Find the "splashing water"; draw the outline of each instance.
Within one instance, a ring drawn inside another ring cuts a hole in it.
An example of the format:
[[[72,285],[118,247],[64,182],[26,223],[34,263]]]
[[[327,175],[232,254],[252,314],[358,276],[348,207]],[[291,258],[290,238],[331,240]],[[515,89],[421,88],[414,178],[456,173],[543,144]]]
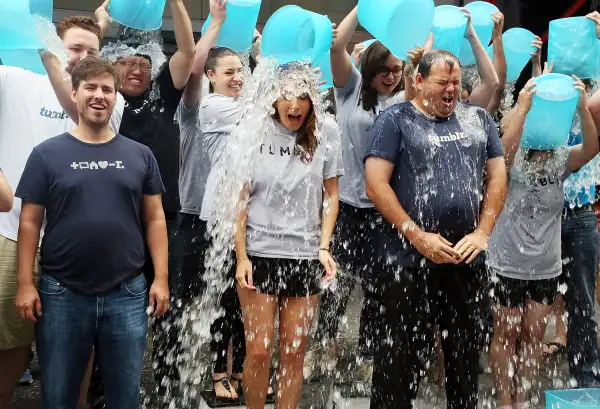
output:
[[[211,245],[206,253],[204,279],[206,283],[206,291],[202,296],[195,299],[184,313],[180,326],[184,329],[181,339],[183,351],[179,358],[180,373],[185,405],[195,396],[195,383],[211,371],[212,363],[199,359],[201,348],[211,340],[210,326],[215,319],[224,313],[218,304],[221,296],[230,283],[226,274],[233,266],[234,261],[231,257],[236,226],[238,202],[243,187],[251,181],[255,158],[265,138],[272,130],[271,116],[274,112],[273,103],[280,98],[282,89],[290,90],[290,82],[296,85],[291,92],[296,96],[307,92],[313,103],[318,125],[328,120],[325,111],[325,104],[319,92],[318,79],[308,64],[295,64],[294,69],[283,71],[274,60],[259,58],[254,74],[246,77],[242,99],[242,112],[240,121],[230,134],[222,159],[216,166],[219,183],[214,205],[215,213],[208,222],[207,231],[211,238]],[[290,213],[297,207],[299,203],[290,203]],[[249,338],[254,334],[246,334]]]
[[[66,50],[62,39],[58,35],[55,27],[53,23],[40,15],[36,14],[32,14],[32,19],[39,37],[42,41],[46,50],[51,53],[59,60],[61,71],[65,71],[68,65],[69,56]]]
[[[102,48],[101,53],[102,57],[114,63],[119,59],[124,57],[138,55],[144,55],[149,56],[152,62],[151,79],[152,80],[156,79],[167,59],[163,52],[161,44],[157,42],[152,42],[135,47],[119,42],[109,44]]]

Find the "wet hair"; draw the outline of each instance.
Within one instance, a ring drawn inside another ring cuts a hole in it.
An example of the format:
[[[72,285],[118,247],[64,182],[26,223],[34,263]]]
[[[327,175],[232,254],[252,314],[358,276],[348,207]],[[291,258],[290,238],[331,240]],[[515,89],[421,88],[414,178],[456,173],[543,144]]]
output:
[[[551,154],[555,153],[554,152],[554,150],[538,150],[529,148],[527,149],[526,150],[524,156],[525,161],[529,162],[530,161],[532,160],[534,155],[539,152],[548,152]]]
[[[115,84],[115,90],[118,90],[120,86],[120,76],[116,70],[110,62],[93,56],[88,56],[76,64],[71,74],[71,80],[73,89],[78,90],[81,83],[91,77],[97,76],[101,74],[109,74],[113,77]]]
[[[206,61],[205,66],[205,73],[208,78],[208,70],[215,72],[220,60],[221,59],[228,56],[235,56],[239,58],[239,56],[236,52],[229,48],[225,47],[214,47],[209,50]],[[214,88],[212,82],[209,82],[209,92],[214,94]]]
[[[63,39],[66,32],[72,28],[77,27],[87,31],[89,31],[96,35],[101,42],[104,36],[101,28],[98,23],[91,18],[84,16],[74,16],[72,17],[68,17],[61,20],[58,26],[57,33],[60,38]]]
[[[380,42],[376,41],[367,48],[362,55],[360,68],[362,77],[361,96],[361,100],[364,111],[371,111],[375,112],[375,109],[378,104],[378,92],[371,84],[372,81],[385,66],[388,58],[392,55],[391,51]],[[393,90],[393,94],[400,92],[403,88],[404,82],[401,80],[397,87]]]
[[[421,74],[423,79],[427,79],[431,71],[432,66],[438,63],[443,62],[451,71],[457,64],[460,68],[460,64],[458,58],[453,54],[447,51],[443,50],[434,50],[424,54],[419,63],[417,73]]]
[[[307,164],[311,162],[319,143],[316,133],[316,115],[314,105],[312,100],[309,96],[310,104],[310,108],[307,116],[304,122],[297,132],[296,139],[296,144],[294,148],[294,155],[299,157],[303,163]],[[275,111],[271,118],[281,123],[281,119],[277,107],[277,101],[275,101],[273,105]]]

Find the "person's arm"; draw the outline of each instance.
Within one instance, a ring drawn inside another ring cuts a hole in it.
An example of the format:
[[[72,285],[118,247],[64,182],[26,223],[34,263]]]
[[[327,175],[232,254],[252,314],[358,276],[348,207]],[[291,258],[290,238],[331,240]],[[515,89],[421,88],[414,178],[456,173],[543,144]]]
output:
[[[330,52],[330,58],[333,81],[336,88],[344,88],[349,80],[352,73],[353,67],[352,59],[348,58],[347,46],[358,24],[357,5],[346,17],[338,27],[338,32],[337,37],[333,43]]]
[[[336,275],[336,265],[330,253],[330,244],[338,214],[339,208],[339,200],[338,177],[334,177],[324,180],[323,204],[328,203],[323,206],[322,220],[321,237],[319,251],[319,259],[321,263],[325,268],[327,273],[325,280],[330,280]]]
[[[14,196],[13,192],[4,175],[0,170],[0,212],[7,212],[11,210],[13,206]]]
[[[535,51],[531,53],[532,57],[531,59],[532,63],[532,77],[534,78],[542,74],[541,55],[543,44],[540,37],[536,35],[533,40],[532,45],[535,49]]]
[[[58,58],[48,51],[45,50],[40,52],[40,57],[48,75],[50,81],[60,105],[75,124],[78,125],[79,120],[79,116],[76,103],[71,99],[72,90],[71,76],[62,70]]]
[[[25,201],[23,201],[19,223],[17,246],[17,292],[15,303],[18,313],[21,318],[36,322],[36,317],[42,316],[42,308],[40,300],[33,277],[33,271],[40,238],[40,233],[44,217],[45,210],[44,206]]]
[[[470,12],[465,8],[461,8],[468,15],[468,23],[465,35],[470,44],[474,54],[478,70],[481,80],[479,84],[473,91],[469,99],[469,103],[486,108],[498,86],[499,82],[497,74],[484,46],[480,41],[472,24]]]
[[[492,62],[498,78],[498,84],[490,102],[487,107],[487,111],[492,115],[495,114],[500,106],[503,96],[506,83],[507,71],[507,64],[503,44],[502,34],[503,30],[504,18],[503,13],[497,12],[492,17],[494,25],[492,40],[494,49]]]
[[[596,156],[599,151],[599,137],[596,125],[595,120],[590,111],[587,102],[585,86],[580,79],[573,75],[575,79],[574,85],[580,92],[580,96],[578,104],[578,108],[581,118],[582,140],[582,144],[571,147],[569,151],[568,162],[569,169],[573,172],[578,170]]]
[[[102,5],[95,10],[95,15],[97,22],[101,29],[103,35],[105,34],[111,22],[111,18],[107,10],[110,0],[105,0]]]
[[[459,261],[469,264],[483,251],[487,250],[490,235],[501,212],[506,198],[507,188],[507,176],[505,163],[503,157],[495,157],[487,160],[486,167],[487,179],[483,202],[478,225],[474,232],[466,236],[457,243],[454,248],[461,254]]]
[[[170,0],[175,35],[177,47],[177,52],[171,58],[169,62],[169,67],[173,82],[174,87],[179,90],[183,89],[186,85],[190,75],[195,54],[195,41],[194,41],[192,24],[184,4],[182,0]]]
[[[255,290],[252,278],[252,266],[247,255],[246,244],[246,238],[248,214],[248,209],[247,205],[250,197],[250,189],[249,185],[245,185],[240,193],[238,203],[236,225],[236,230],[234,240],[237,264],[236,271],[236,282],[243,288],[249,290]]]
[[[161,196],[160,194],[154,195],[143,194],[143,217],[146,235],[146,241],[154,268],[154,279],[149,292],[149,306],[152,308],[152,317],[160,317],[168,310],[169,304],[168,269],[168,240],[165,215],[163,210]]]
[[[533,77],[526,84],[520,92],[518,101],[516,106],[511,114],[504,117],[501,125],[505,130],[502,139],[502,143],[504,147],[504,152],[505,164],[507,171],[511,168],[517,151],[519,147],[524,127],[526,117],[531,107],[533,95],[535,94],[535,85]]]
[[[210,0],[210,13],[212,17],[211,22],[205,32],[197,43],[196,48],[195,55],[189,79],[183,95],[183,100],[186,107],[190,108],[194,106],[199,102],[202,92],[202,82],[204,75],[205,66],[208,54],[211,48],[215,46],[223,24],[226,18],[226,3],[216,0]]]

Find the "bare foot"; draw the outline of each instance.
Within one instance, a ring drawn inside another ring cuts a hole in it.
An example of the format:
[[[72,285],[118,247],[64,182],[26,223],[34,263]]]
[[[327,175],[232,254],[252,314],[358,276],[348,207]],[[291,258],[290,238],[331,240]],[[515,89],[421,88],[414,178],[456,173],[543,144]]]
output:
[[[223,374],[215,374],[213,378],[213,382],[215,394],[217,398],[222,398],[235,400],[239,398],[235,389],[231,383],[227,375],[219,376]]]

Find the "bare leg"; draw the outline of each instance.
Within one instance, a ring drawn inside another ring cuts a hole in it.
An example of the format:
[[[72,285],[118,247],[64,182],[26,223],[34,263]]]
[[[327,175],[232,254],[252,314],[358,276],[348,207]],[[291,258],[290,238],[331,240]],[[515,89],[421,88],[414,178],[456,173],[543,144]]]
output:
[[[555,336],[553,341],[565,346],[567,342],[567,332],[565,310],[565,302],[563,296],[559,294],[555,298],[554,303],[552,307],[552,312],[556,317],[556,331]],[[542,351],[546,354],[552,354],[556,352],[558,347],[554,346],[549,346],[551,347],[544,346]]]
[[[320,297],[316,296],[282,298],[279,310],[280,322],[279,332],[280,336],[280,361],[277,379],[277,391],[276,408],[281,409],[297,409],[301,394],[303,379],[303,363],[310,329]]]
[[[552,306],[537,303],[531,300],[527,300],[522,325],[519,354],[520,361],[516,372],[517,388],[515,396],[515,405],[524,404],[528,392],[536,382],[536,378],[539,368],[539,363],[543,355],[542,342],[546,328],[547,318],[552,309]]]
[[[242,309],[246,342],[246,357],[243,372],[243,388],[246,404],[249,409],[264,409],[268,388],[270,359],[272,354],[274,334],[274,322],[277,309],[277,297],[265,295],[252,290],[244,289],[238,286],[238,292]]]
[[[508,406],[512,405],[513,387],[513,377],[516,367],[516,355],[515,351],[517,338],[519,334],[521,324],[522,310],[519,308],[510,308],[499,306],[494,306],[493,311],[494,328],[492,342],[490,348],[490,364],[495,387],[497,392],[499,407]]]
[[[85,374],[80,387],[80,395],[78,403],[79,406],[84,406],[87,401],[87,395],[91,380],[92,373],[93,369],[94,355],[94,348],[92,351]]]
[[[29,345],[24,346],[8,350],[0,350],[0,409],[9,409],[11,399],[20,378],[23,374],[29,362],[31,346]]]

